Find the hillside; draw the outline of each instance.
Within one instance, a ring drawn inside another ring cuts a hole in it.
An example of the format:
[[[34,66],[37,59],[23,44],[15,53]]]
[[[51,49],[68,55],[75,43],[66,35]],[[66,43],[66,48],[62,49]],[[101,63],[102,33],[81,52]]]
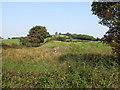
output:
[[[12,44],[12,43],[16,44],[20,44],[19,40],[20,41],[19,39],[3,39],[2,42],[4,43],[8,43]]]
[[[52,40],[54,41],[48,42],[39,47],[32,47],[26,48],[28,47],[16,48],[11,48],[3,49],[3,84],[3,88],[32,88],[39,88],[43,87],[50,88],[65,88],[63,87],[70,88],[77,88],[75,87],[84,88],[100,88],[107,87],[105,88],[119,87],[118,82],[118,76],[119,72],[117,68],[118,67],[118,63],[116,62],[116,58],[111,55],[111,48],[107,45],[97,41],[76,42],[66,42],[56,41]]]

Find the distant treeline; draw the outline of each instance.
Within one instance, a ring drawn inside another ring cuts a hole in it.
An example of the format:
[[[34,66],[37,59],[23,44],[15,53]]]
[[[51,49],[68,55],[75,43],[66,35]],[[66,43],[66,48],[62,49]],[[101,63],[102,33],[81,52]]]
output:
[[[68,32],[64,34],[61,33],[57,34],[57,32],[55,32],[55,35],[65,35],[71,37],[73,39],[88,40],[96,41],[100,40],[100,38],[96,38],[92,36],[83,34],[72,34]]]
[[[66,35],[66,36],[69,36],[69,38],[68,39],[70,39],[70,36],[72,39],[80,39],[80,40],[92,40],[92,41],[99,41],[100,40],[100,38],[95,38],[96,37],[90,36],[90,35],[85,35],[85,34],[71,34],[71,33],[64,33],[64,34],[60,33],[60,34],[55,34],[55,35]],[[20,39],[21,37],[12,37],[12,38],[8,38],[8,39]],[[66,38],[64,37],[64,38]],[[52,35],[51,35],[52,36]],[[61,38],[60,38],[61,39]],[[62,40],[61,41],[62,41]],[[63,40],[64,41],[64,40]]]
[[[10,39],[20,39],[20,44],[28,47],[37,47],[44,43],[54,40],[66,42],[77,42],[86,41],[84,40],[89,41],[96,41],[100,40],[99,38],[95,38],[95,37],[89,35],[79,34],[72,34],[68,32],[63,34],[61,33],[55,32],[55,35],[50,35],[46,28],[42,26],[36,26],[34,27],[29,30],[29,34],[25,37],[17,37],[7,38]]]
[[[63,34],[71,37],[74,39],[87,40],[94,40],[92,41],[98,40],[92,36],[79,34],[75,34],[65,33],[67,34]]]

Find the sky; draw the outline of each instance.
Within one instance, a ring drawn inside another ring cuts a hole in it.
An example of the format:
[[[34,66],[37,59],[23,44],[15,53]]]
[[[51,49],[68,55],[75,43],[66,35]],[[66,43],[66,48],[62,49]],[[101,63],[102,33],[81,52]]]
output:
[[[2,17],[0,17],[1,20],[2,18],[2,22],[0,22],[1,28],[0,26],[0,31],[2,28],[2,33],[0,33],[0,37],[1,35],[3,38],[27,36],[28,32],[32,27],[37,25],[44,26],[45,26],[50,34],[54,34],[55,32],[68,33],[66,32],[72,33],[85,34],[101,38],[105,33],[108,29],[108,28],[99,24],[98,25],[99,20],[96,15],[92,15],[91,8],[91,2],[2,2],[2,6],[0,2],[0,7],[2,7],[2,11],[1,9],[0,12],[2,12]]]

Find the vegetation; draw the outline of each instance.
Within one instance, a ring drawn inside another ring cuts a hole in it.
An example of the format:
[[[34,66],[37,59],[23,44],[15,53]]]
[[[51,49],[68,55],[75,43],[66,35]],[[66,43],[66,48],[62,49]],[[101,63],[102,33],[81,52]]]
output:
[[[43,43],[45,38],[49,37],[49,33],[47,31],[45,27],[41,26],[36,26],[32,28],[31,28],[28,35],[26,36],[28,37],[21,37],[20,41],[22,45],[31,46],[36,47],[40,46],[40,43]]]
[[[4,39],[3,38],[2,43],[6,43],[11,44],[9,43],[14,44],[12,43],[17,44],[19,45],[20,44],[20,40],[18,39]]]
[[[78,34],[73,34],[69,33],[63,34],[56,32],[55,31],[55,35],[49,35],[45,27],[41,26],[36,26],[30,29],[29,33],[26,37],[7,39],[3,39],[2,42],[2,72],[2,88],[8,90],[11,88],[120,88],[120,84],[119,77],[120,73],[119,70],[120,64],[119,57],[118,57],[111,53],[112,49],[113,49],[118,56],[119,56],[120,52],[120,41],[119,43],[120,37],[119,38],[120,34],[119,32],[120,28],[119,26],[120,22],[119,23],[120,18],[119,13],[120,15],[120,7],[119,9],[120,3],[116,2],[112,3],[108,2],[93,2],[92,4],[92,8],[93,14],[97,15],[101,20],[101,22],[100,23],[109,27],[109,29],[104,38],[101,38],[105,43],[98,41],[101,40],[101,39],[92,37],[93,36]],[[29,46],[29,48],[27,47],[25,46]]]
[[[95,40],[97,39],[92,36],[79,34],[73,34],[70,36],[74,39],[78,39],[85,40]]]
[[[4,39],[1,37],[0,35],[0,39]]]
[[[55,32],[55,35],[58,35],[58,32]]]
[[[2,72],[3,70],[2,77],[2,88],[7,88],[5,89],[12,88],[78,88],[118,88],[120,83],[118,79],[119,71],[118,67],[119,67],[116,57],[115,57],[110,53],[112,48],[107,45],[97,41],[77,42],[70,42],[50,41],[52,42],[48,42],[43,45],[39,47],[34,47],[26,48],[28,47],[16,48],[10,48],[4,49],[3,47],[3,63]]]
[[[91,41],[98,40],[92,36],[83,34],[72,34],[68,32],[65,34],[61,34],[64,35],[69,36],[69,38],[82,40],[93,40]]]
[[[0,43],[3,49],[12,48],[12,49],[17,48],[22,48],[24,46],[20,45],[20,40],[18,39],[4,39],[3,38],[2,43]]]
[[[120,2],[106,2],[106,0],[102,1],[104,0],[98,0],[103,2],[93,2],[92,5],[92,10],[93,14],[97,15],[98,17],[101,21],[99,23],[108,27],[109,27],[109,29],[104,36],[103,39],[104,42],[111,45],[113,50],[114,54],[118,55],[120,59]]]
[[[63,37],[59,36],[58,37],[54,37],[49,40],[49,41],[54,40],[62,41],[66,41],[66,37],[64,35]]]
[[[66,41],[66,37],[60,37],[60,36],[56,38],[56,40],[61,41]]]
[[[12,37],[12,39],[20,39],[20,37]]]

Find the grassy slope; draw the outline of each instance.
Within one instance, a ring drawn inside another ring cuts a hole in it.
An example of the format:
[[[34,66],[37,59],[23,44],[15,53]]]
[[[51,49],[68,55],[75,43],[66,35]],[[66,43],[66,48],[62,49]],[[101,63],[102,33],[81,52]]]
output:
[[[84,88],[99,87],[97,88],[104,87],[118,87],[118,75],[117,62],[113,60],[115,60],[115,58],[110,55],[111,49],[111,48],[106,45],[105,45],[100,42],[91,41],[87,42],[68,42],[52,41],[45,44],[40,47],[34,48],[11,49],[9,49],[3,50],[3,73],[5,77],[4,76],[3,79],[3,87],[52,87],[50,88],[59,87],[77,87]],[[28,81],[26,81],[27,76],[28,77],[29,77]],[[42,78],[42,82],[38,80]],[[31,76],[28,74],[32,73],[32,75]],[[22,74],[22,77],[18,76]],[[47,74],[49,76],[46,76],[46,72]],[[36,82],[35,86],[33,83],[35,83]],[[10,77],[8,78],[4,78],[6,77]],[[9,75],[13,74],[12,75],[12,76]],[[39,76],[34,76],[37,75]]]
[[[2,42],[5,43],[12,43],[19,44],[19,39],[3,39]]]

